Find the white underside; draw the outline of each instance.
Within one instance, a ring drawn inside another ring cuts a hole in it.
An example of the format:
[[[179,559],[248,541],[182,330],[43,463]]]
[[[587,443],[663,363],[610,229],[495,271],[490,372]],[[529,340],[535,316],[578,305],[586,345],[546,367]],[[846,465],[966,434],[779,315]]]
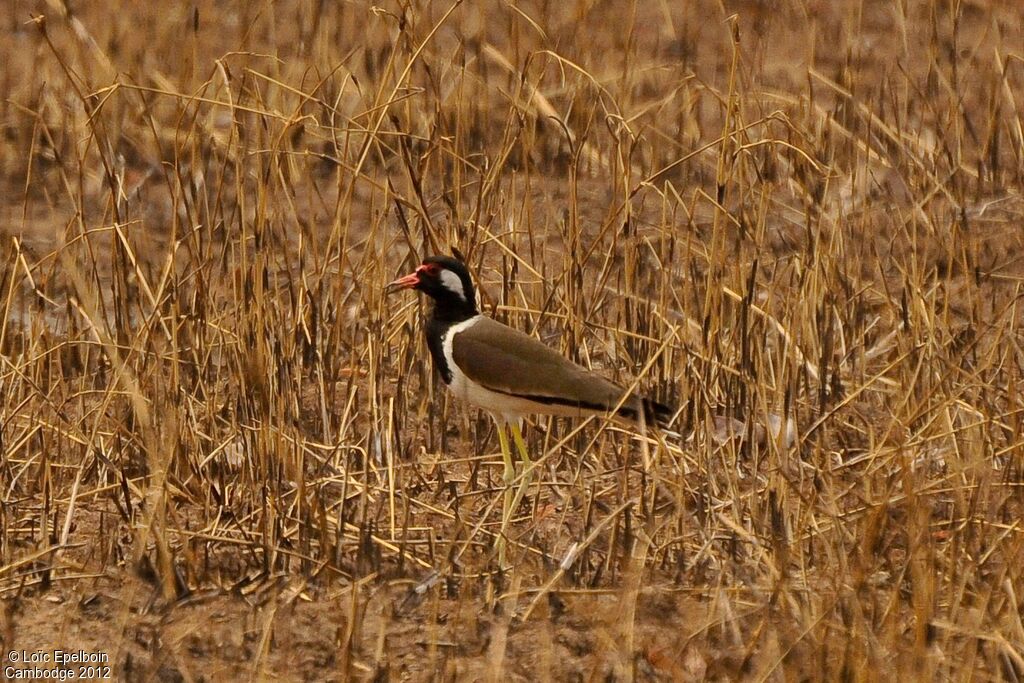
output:
[[[456,397],[492,413],[498,421],[517,422],[526,415],[539,414],[574,417],[605,414],[603,411],[595,411],[562,405],[541,403],[490,390],[468,378],[455,363],[452,350],[454,337],[474,324],[481,316],[476,316],[463,322],[451,326],[445,335],[442,343],[444,356],[453,378],[447,388]]]

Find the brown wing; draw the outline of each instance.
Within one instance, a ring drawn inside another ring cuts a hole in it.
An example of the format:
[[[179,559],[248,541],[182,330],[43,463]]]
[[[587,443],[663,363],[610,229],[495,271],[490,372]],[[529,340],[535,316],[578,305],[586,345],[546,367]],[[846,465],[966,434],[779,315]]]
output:
[[[452,352],[454,361],[468,378],[490,390],[543,402],[575,406],[597,410],[611,410],[621,399],[625,390],[606,379],[570,361],[532,337],[486,317],[482,317],[470,327],[456,334],[452,342]],[[632,396],[624,405],[635,410],[639,400]]]

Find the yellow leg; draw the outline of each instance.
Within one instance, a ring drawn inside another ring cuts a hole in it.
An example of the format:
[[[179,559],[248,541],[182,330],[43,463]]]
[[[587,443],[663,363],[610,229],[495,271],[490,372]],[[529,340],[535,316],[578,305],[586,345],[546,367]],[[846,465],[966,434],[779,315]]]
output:
[[[515,478],[515,474],[510,447],[503,422],[497,422],[497,429],[504,465],[503,480],[504,484],[502,520],[499,536],[497,540],[499,555],[499,567],[505,568],[505,545],[507,528],[512,514],[513,506],[513,494],[511,486]]]
[[[512,509],[515,510],[529,486],[532,480],[534,465],[528,454],[525,442],[518,421],[512,421],[510,424],[510,430],[516,446],[523,463],[523,469],[522,480],[511,505]]]

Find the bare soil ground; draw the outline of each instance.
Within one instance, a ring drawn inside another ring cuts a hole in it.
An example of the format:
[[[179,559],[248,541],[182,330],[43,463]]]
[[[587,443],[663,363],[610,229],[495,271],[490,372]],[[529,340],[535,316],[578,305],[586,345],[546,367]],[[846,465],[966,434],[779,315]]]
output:
[[[1020,680],[1024,675],[1024,394],[1024,329],[1019,308],[1024,277],[1024,8],[997,0],[592,2],[121,2],[13,0],[0,5],[0,644],[5,677],[26,669],[11,653],[104,652],[116,680]],[[534,420],[526,430],[539,470],[508,531],[509,567],[496,561],[503,486],[497,440],[490,418],[449,400],[433,375],[420,330],[424,303],[412,295],[386,298],[383,285],[434,252],[465,252],[487,311],[614,379],[678,406],[677,435],[640,434],[601,420]]]

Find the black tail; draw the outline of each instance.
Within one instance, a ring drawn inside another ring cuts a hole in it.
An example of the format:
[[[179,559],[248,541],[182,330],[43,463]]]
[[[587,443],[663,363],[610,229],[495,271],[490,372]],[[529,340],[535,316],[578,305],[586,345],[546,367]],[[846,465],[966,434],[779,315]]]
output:
[[[671,427],[671,422],[678,411],[674,408],[649,398],[641,398],[642,402],[645,420],[649,424],[656,424],[663,429],[667,429]]]
[[[643,414],[643,422],[649,426],[656,425],[662,429],[672,432],[672,421],[678,411],[670,406],[648,398],[640,397],[639,401]],[[636,399],[620,407],[617,413],[620,417],[638,423],[642,420],[638,411]]]

